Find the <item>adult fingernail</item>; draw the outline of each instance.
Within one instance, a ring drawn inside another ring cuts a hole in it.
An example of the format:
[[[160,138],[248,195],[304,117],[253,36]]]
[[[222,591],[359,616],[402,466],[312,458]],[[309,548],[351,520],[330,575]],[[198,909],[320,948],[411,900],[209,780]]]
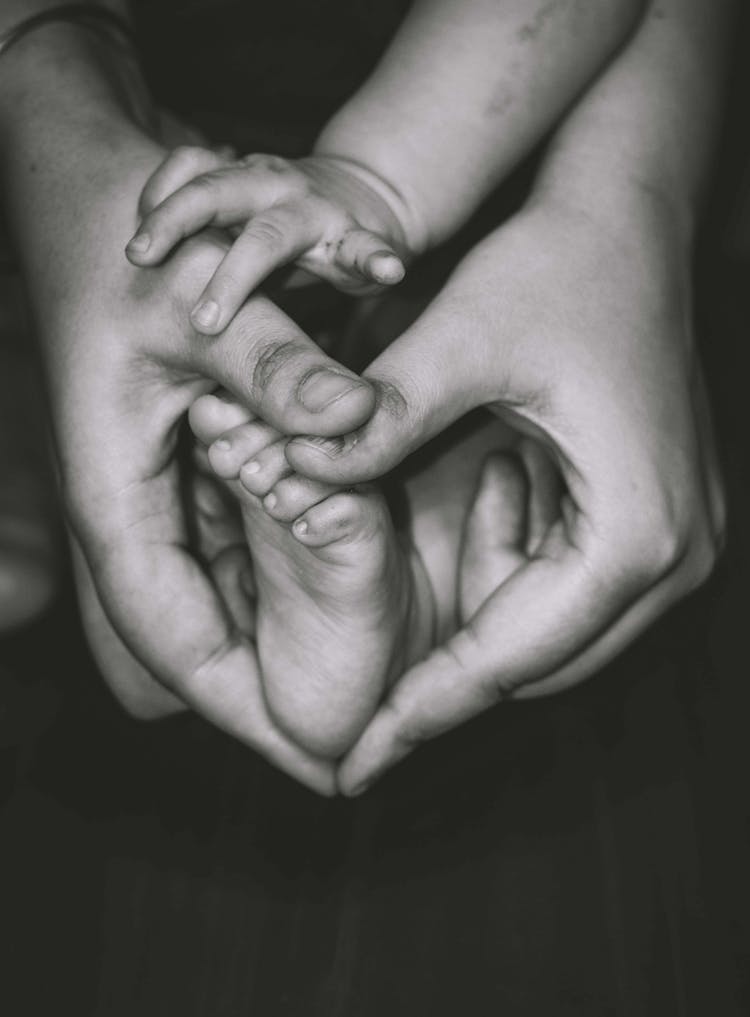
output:
[[[207,300],[197,305],[194,309],[191,316],[194,322],[203,327],[212,327],[216,325],[219,319],[220,311],[219,306],[214,300]]]
[[[141,233],[135,235],[128,243],[127,248],[131,253],[143,254],[149,249],[151,242],[151,237],[146,233]]]
[[[309,376],[302,384],[299,390],[299,400],[308,411],[315,413],[321,412],[327,408],[333,403],[357,388],[362,387],[362,382],[347,375],[341,374],[329,369],[319,369]]]
[[[357,444],[357,436],[352,434],[347,436],[326,438],[314,436],[299,436],[292,439],[289,444],[303,444],[318,451],[320,451],[330,458],[336,458],[349,451]]]

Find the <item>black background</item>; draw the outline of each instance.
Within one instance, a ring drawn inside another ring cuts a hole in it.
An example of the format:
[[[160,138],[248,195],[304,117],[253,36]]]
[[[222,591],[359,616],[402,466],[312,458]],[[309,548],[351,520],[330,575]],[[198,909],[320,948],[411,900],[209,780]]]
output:
[[[3,961],[0,1002],[8,1016],[46,1014],[230,1017],[506,1014],[516,1017],[672,1017],[750,1014],[748,718],[748,432],[748,334],[750,330],[750,221],[743,182],[749,171],[746,73],[747,23],[736,39],[729,109],[697,266],[699,334],[718,426],[731,510],[728,547],[709,584],[670,613],[593,682],[549,700],[504,706],[425,748],[357,802],[319,800],[195,717],[143,726],[126,718],[109,698],[83,645],[70,582],[46,618],[0,644],[0,677],[12,690],[19,728],[0,756],[4,807],[0,824],[0,939]],[[251,17],[245,3],[140,4],[144,59],[155,93],[216,136],[244,147],[302,152],[321,123],[371,66],[405,4],[384,5],[376,16],[365,3],[279,4]]]

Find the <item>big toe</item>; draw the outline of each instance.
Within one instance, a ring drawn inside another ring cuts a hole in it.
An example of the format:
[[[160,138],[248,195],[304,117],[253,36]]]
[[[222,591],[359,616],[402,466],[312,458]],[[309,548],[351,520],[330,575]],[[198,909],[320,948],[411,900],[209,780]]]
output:
[[[315,481],[297,474],[291,474],[280,479],[265,495],[263,505],[267,513],[278,522],[292,523],[314,506],[336,493],[339,489],[335,487]]]

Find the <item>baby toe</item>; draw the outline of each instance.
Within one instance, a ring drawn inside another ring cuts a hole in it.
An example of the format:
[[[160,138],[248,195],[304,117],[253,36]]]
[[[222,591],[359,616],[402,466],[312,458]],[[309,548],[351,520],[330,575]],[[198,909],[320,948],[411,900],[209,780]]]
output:
[[[279,480],[264,499],[263,504],[268,514],[278,521],[290,523],[302,514],[324,499],[329,498],[337,489],[329,485],[303,477],[296,473]]]
[[[275,442],[268,444],[245,462],[240,471],[240,482],[247,491],[259,498],[265,498],[280,481],[291,473],[291,468],[287,462],[285,455],[286,438],[283,438]]]
[[[317,503],[293,522],[292,531],[300,542],[311,547],[320,547],[337,542],[349,543],[368,538],[378,531],[383,521],[383,505],[380,497],[353,492],[339,492]]]
[[[227,480],[237,479],[246,463],[253,459],[278,440],[278,432],[268,425],[259,421],[252,421],[233,428],[223,433],[213,441],[208,451],[208,456],[213,470],[221,478]]]
[[[209,445],[225,432],[253,420],[253,415],[243,406],[229,397],[208,394],[200,397],[192,404],[188,415],[190,426],[196,438],[204,444]]]

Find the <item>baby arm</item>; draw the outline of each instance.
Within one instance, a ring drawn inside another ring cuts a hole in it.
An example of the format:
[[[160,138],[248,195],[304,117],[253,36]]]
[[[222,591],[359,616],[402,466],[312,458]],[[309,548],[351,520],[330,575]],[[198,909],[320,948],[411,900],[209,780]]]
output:
[[[399,252],[404,249],[404,235],[389,202],[366,179],[365,169],[355,176],[338,160],[324,157],[290,160],[271,155],[256,154],[234,161],[205,148],[181,147],[170,154],[149,180],[140,199],[144,220],[126,248],[127,257],[136,265],[145,266],[159,263],[180,240],[210,225],[228,228],[239,233],[192,312],[191,319],[198,330],[209,335],[223,330],[250,293],[275,269],[293,263],[346,292],[364,294],[402,280],[405,270]]]
[[[596,4],[564,0],[417,0],[372,76],[323,130],[312,157],[292,162],[272,156],[254,155],[230,164],[206,149],[181,149],[168,158],[146,187],[142,206],[147,215],[126,251],[132,262],[144,266],[158,263],[180,239],[208,225],[241,228],[240,234],[192,313],[193,324],[208,335],[222,330],[250,292],[273,270],[291,261],[348,292],[365,293],[401,280],[407,258],[445,239],[459,228],[511,167],[543,136],[632,29],[645,0],[603,0]]]
[[[398,212],[409,252],[418,253],[452,236],[507,174],[555,124],[635,28],[646,5],[645,0],[600,0],[594,4],[577,0],[416,0],[377,68],[361,88],[333,117],[318,139],[314,153],[345,160],[355,174],[362,165],[381,180],[388,193],[398,195]]]

